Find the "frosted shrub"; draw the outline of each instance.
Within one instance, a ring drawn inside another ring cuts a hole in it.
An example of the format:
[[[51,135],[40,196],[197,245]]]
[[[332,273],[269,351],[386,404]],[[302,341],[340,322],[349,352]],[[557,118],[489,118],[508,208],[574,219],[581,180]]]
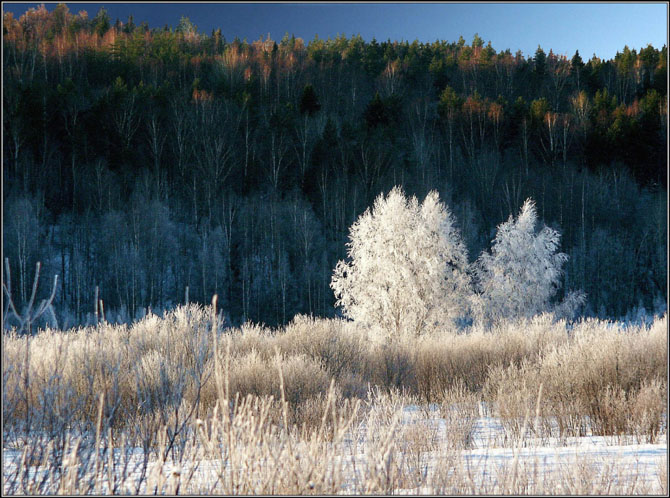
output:
[[[352,226],[347,244],[349,261],[339,261],[334,271],[331,286],[337,299],[336,305],[342,307],[345,316],[364,326],[378,326],[385,333],[397,337],[402,333],[419,334],[428,326],[441,324],[458,316],[462,309],[468,286],[466,249],[456,228],[451,214],[446,206],[439,201],[438,193],[432,190],[421,205],[414,196],[407,199],[400,187],[394,187],[386,197],[382,194],[376,199],[372,210],[366,210]]]
[[[569,259],[566,254],[558,252],[561,233],[548,227],[536,231],[537,217],[534,201],[527,198],[516,220],[511,215],[507,222],[500,224],[490,252],[483,252],[474,265],[478,293],[472,296],[472,306],[475,316],[480,322],[490,324],[498,319],[528,318],[551,309],[550,302],[559,288],[563,264]],[[563,302],[553,309],[561,317],[569,317],[584,301],[584,294],[580,292],[573,292],[568,294]]]

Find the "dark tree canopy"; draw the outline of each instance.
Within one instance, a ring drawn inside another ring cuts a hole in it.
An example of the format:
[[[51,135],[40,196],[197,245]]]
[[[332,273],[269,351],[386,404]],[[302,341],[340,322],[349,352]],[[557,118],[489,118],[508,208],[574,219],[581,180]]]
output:
[[[309,84],[304,87],[302,95],[300,102],[300,113],[303,114],[307,113],[310,116],[312,116],[318,112],[321,107],[316,94],[312,85]]]

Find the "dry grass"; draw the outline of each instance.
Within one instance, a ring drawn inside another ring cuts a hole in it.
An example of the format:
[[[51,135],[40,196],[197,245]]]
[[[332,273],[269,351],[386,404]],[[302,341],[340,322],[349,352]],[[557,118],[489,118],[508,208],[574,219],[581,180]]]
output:
[[[574,456],[548,468],[541,457],[487,462],[487,456],[470,458],[449,441],[449,422],[446,436],[435,430],[430,418],[402,422],[407,406],[418,398],[397,392],[370,392],[370,402],[338,408],[331,388],[318,426],[311,432],[300,431],[281,420],[279,424],[272,422],[273,398],[249,395],[231,407],[227,398],[218,400],[211,416],[189,422],[188,439],[178,459],[167,450],[168,439],[164,430],[159,431],[155,451],[134,451],[123,438],[113,438],[100,418],[102,429],[97,437],[70,436],[62,453],[56,454],[47,438],[34,437],[24,445],[15,465],[3,465],[5,494],[154,494],[390,494],[614,494],[619,495],[667,493],[667,457],[658,463],[657,478],[626,470],[628,463],[613,457]],[[450,396],[461,401],[464,393],[456,387]]]
[[[129,491],[248,493],[388,493],[400,488],[455,493],[490,492],[555,492],[559,484],[566,493],[603,490],[600,484],[580,482],[578,467],[540,482],[527,479],[532,469],[500,468],[501,478],[487,484],[462,465],[459,454],[471,447],[472,430],[484,403],[499,415],[508,435],[503,445],[514,446],[521,441],[592,434],[633,436],[637,442],[658,442],[667,429],[667,318],[658,319],[649,327],[622,327],[593,320],[577,323],[571,330],[545,316],[518,323],[502,324],[492,330],[434,331],[420,338],[403,338],[387,345],[349,322],[298,317],[284,329],[272,330],[249,323],[238,329],[219,329],[213,334],[209,309],[191,305],[174,310],[162,318],[150,316],[130,327],[103,325],[64,332],[46,329],[31,337],[5,335],[3,354],[3,407],[5,448],[22,451],[22,461],[9,477],[9,492],[70,491],[80,493]],[[421,405],[429,421],[421,424],[401,423],[403,406]],[[160,462],[201,462],[201,468],[164,476]],[[444,431],[436,430],[435,418],[443,419]],[[32,472],[39,464],[50,470],[44,474]],[[629,484],[615,490],[642,492]],[[215,470],[209,462],[227,462]],[[139,461],[130,448],[140,448]],[[202,468],[208,468],[208,477],[199,476]],[[662,477],[659,486],[668,489]]]
[[[589,430],[595,435],[634,435],[641,442],[654,442],[662,429],[667,402],[667,317],[654,322],[650,328],[604,328],[602,323],[591,319],[576,326],[568,341],[543,349],[536,360],[529,357],[505,367],[499,366],[491,368],[485,387],[485,397],[495,403],[503,422],[514,436],[518,435],[521,422],[527,410],[534,410],[534,401],[542,384],[544,393],[540,408],[540,414],[544,420],[553,422],[559,437],[582,436]],[[552,435],[552,427],[546,426],[540,435]]]
[[[556,416],[560,435],[580,435],[580,417],[589,416],[593,430],[602,435],[632,430],[654,437],[660,428],[667,387],[667,318],[657,319],[649,329],[612,327],[594,319],[579,323],[568,333],[563,322],[553,323],[547,316],[499,326],[490,331],[476,329],[460,334],[439,330],[418,339],[407,338],[384,345],[350,323],[339,320],[319,320],[299,316],[282,331],[249,324],[237,329],[218,330],[219,343],[216,359],[207,309],[193,305],[176,309],[162,318],[151,315],[131,327],[103,325],[64,332],[47,330],[29,338],[7,335],[4,342],[3,382],[5,398],[4,415],[13,420],[44,418],[44,409],[51,409],[81,423],[91,423],[101,393],[105,396],[105,415],[114,426],[130,423],[138,417],[157,413],[162,421],[182,405],[193,408],[197,417],[211,412],[216,400],[215,363],[229,351],[228,385],[233,394],[280,397],[275,365],[279,361],[284,375],[286,397],[293,414],[292,422],[314,418],[299,414],[323,404],[331,378],[335,380],[338,400],[353,398],[365,399],[370,386],[401,390],[419,396],[420,403],[440,403],[445,393],[458,385],[463,392],[482,393],[484,400],[495,403],[503,419],[522,418],[543,384],[542,416]]]

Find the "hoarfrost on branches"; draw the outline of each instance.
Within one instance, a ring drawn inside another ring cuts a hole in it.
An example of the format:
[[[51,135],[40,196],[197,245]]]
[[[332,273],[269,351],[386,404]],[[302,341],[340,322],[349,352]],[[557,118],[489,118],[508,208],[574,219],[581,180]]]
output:
[[[372,210],[368,208],[351,227],[347,249],[349,261],[338,261],[330,284],[337,298],[336,305],[342,307],[344,315],[366,326],[377,326],[392,338],[404,333],[420,334],[429,326],[442,324],[462,314],[469,287],[467,273],[467,253],[450,211],[439,199],[438,193],[432,190],[420,205],[415,196],[408,199],[399,187],[394,187],[386,197],[381,193],[375,201]]]
[[[477,282],[477,294],[472,296],[472,309],[477,320],[489,324],[495,320],[533,316],[546,311],[550,311],[550,301],[559,288],[563,265],[568,259],[567,255],[558,251],[561,233],[547,226],[536,232],[537,216],[534,200],[527,198],[516,220],[511,215],[507,222],[500,224],[490,252],[483,252],[474,265],[474,272]],[[553,310],[563,317],[567,317],[584,302],[584,294],[578,291],[569,293],[564,301]]]

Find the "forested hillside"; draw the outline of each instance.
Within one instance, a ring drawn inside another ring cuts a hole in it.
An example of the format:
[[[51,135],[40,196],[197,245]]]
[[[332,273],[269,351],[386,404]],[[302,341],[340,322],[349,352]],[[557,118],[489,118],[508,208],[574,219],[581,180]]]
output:
[[[208,303],[214,293],[233,324],[248,320],[273,325],[285,323],[297,313],[333,316],[335,299],[329,285],[336,262],[345,256],[348,228],[379,194],[397,185],[422,198],[434,188],[450,207],[466,243],[470,262],[489,246],[497,228],[530,197],[536,200],[539,219],[562,233],[561,250],[568,255],[562,289],[579,288],[587,292],[587,313],[619,317],[637,308],[657,309],[666,300],[667,250],[667,47],[648,46],[638,52],[624,46],[612,61],[577,53],[567,57],[539,47],[534,54],[512,53],[476,37],[471,41],[365,41],[359,36],[304,41],[286,34],[281,40],[229,41],[220,29],[204,35],[185,17],[174,29],[112,20],[102,8],[94,18],[59,5],[53,12],[32,9],[18,19],[6,12],[3,21],[3,213],[4,257],[9,259],[16,306],[29,300],[35,262],[43,262],[40,293],[48,294],[51,275],[60,274],[55,304],[61,326],[85,321],[94,308],[95,286],[109,316],[137,317],[148,305],[156,311],[185,301]]]

